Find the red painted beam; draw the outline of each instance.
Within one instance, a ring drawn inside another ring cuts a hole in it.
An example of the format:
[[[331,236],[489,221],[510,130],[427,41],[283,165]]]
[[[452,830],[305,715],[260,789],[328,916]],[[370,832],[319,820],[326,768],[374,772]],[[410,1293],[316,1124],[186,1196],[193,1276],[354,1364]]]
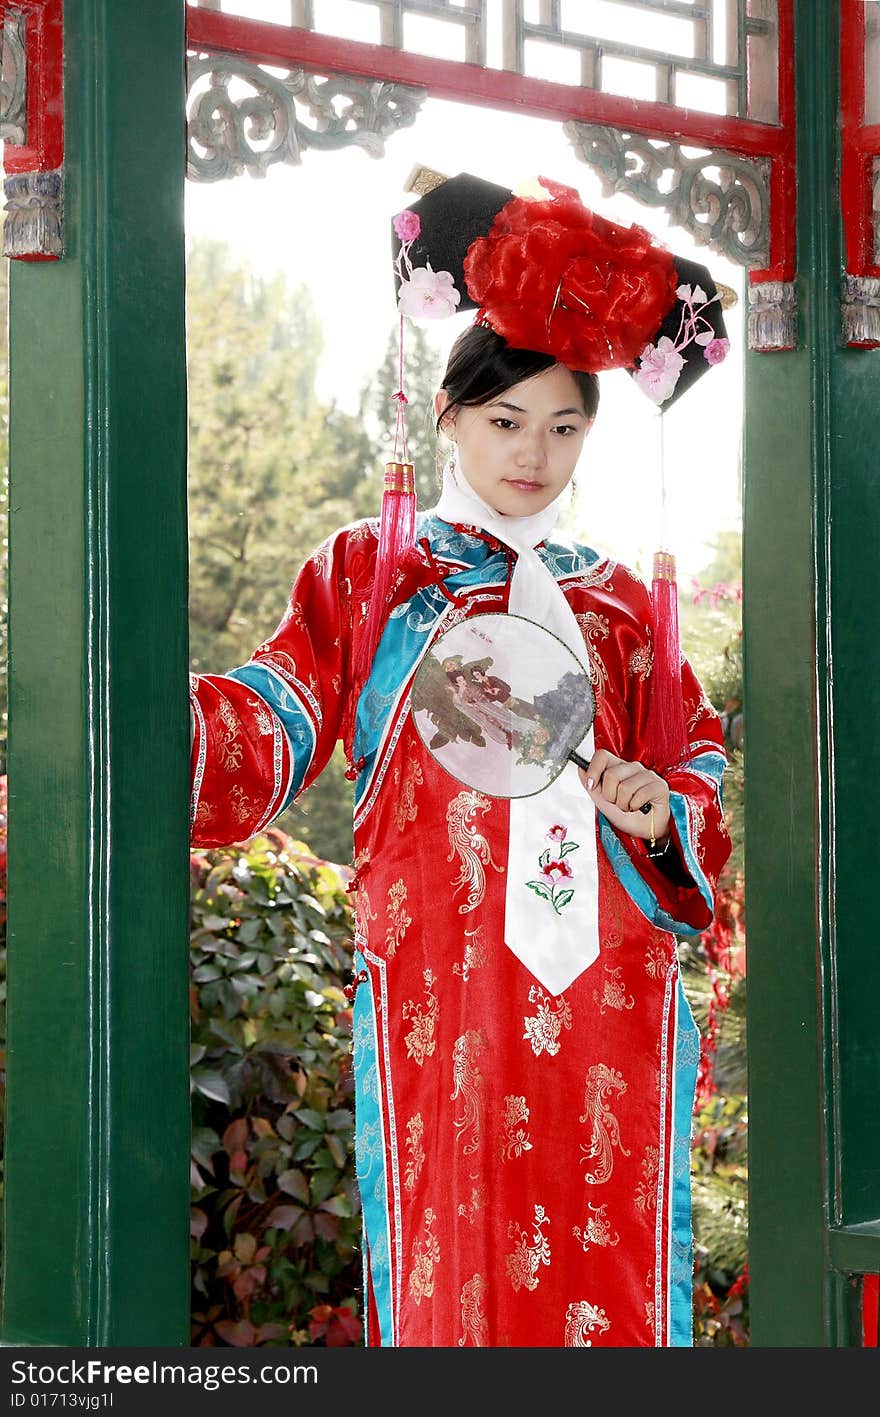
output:
[[[778,155],[773,156],[770,183],[770,263],[767,272],[750,272],[750,283],[766,280],[790,281],[794,279],[796,268],[796,236],[797,188],[793,0],[778,0],[778,87],[779,129],[782,140]]]
[[[530,115],[603,124],[704,147],[722,146],[745,156],[775,154],[784,148],[782,131],[776,126],[603,93],[598,91],[526,77],[506,71],[461,62],[431,58],[393,48],[317,34],[303,29],[267,23],[187,6],[187,40],[189,49],[236,54],[259,63],[305,67],[320,73],[342,73],[423,87],[434,97],[508,109]]]
[[[317,34],[300,28],[267,23],[187,5],[187,43],[190,51],[229,53],[257,63],[304,68],[323,74],[342,73],[425,88],[434,97],[509,110],[538,117],[599,124],[698,147],[726,149],[745,157],[769,156],[772,160],[770,262],[767,270],[750,272],[751,281],[793,278],[794,268],[795,153],[792,0],[779,0],[780,62],[780,125],[716,115],[532,78],[462,62],[432,58],[391,48]]]

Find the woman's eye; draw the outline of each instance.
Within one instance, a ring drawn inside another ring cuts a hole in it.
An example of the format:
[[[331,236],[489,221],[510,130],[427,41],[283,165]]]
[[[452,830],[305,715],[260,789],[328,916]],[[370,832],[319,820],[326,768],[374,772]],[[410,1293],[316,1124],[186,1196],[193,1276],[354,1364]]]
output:
[[[505,430],[515,428],[517,425],[512,420],[501,417],[496,419],[492,420],[494,426],[496,426]]]
[[[577,431],[576,427],[572,425],[558,425],[555,429],[556,432],[566,436]]]

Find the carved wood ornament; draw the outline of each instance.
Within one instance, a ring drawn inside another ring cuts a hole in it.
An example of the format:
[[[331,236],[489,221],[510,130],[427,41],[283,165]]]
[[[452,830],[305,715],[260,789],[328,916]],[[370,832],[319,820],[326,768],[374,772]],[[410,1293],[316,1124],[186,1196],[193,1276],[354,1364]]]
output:
[[[63,0],[0,0],[0,136],[4,143],[4,192],[3,255],[30,261],[59,259],[63,253],[63,172],[64,150],[63,66]]]

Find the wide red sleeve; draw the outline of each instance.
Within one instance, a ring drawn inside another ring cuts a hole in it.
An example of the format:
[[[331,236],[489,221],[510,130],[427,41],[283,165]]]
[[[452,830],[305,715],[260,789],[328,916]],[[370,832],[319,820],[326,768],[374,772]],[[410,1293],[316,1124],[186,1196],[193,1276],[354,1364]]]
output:
[[[338,739],[346,734],[351,692],[349,673],[353,598],[346,531],[336,533],[310,556],[295,579],[285,613],[271,637],[260,645],[246,664],[221,674],[192,675],[190,693],[193,721],[191,760],[191,839],[194,846],[216,846],[247,839],[272,821],[316,778],[326,764]]]
[[[648,857],[649,842],[616,831],[602,818],[600,830],[602,842],[622,884],[643,913],[658,927],[679,934],[700,934],[713,919],[717,881],[732,848],[723,813],[723,778],[727,763],[721,721],[686,657],[681,668],[683,702],[689,742],[687,756],[678,767],[662,774],[669,785],[671,814],[669,856],[661,863]],[[653,626],[650,594],[642,581],[629,572],[616,578],[625,603],[614,635],[615,649],[608,659],[614,660],[622,701],[618,706],[619,744],[613,751],[630,761],[642,760],[649,703],[653,649]]]

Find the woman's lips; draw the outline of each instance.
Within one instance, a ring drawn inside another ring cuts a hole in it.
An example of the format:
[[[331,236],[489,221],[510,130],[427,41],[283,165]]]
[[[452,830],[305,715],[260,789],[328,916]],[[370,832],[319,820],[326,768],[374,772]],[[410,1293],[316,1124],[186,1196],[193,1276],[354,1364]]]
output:
[[[534,491],[541,490],[543,484],[534,481],[523,479],[506,479],[509,485],[523,491]]]

